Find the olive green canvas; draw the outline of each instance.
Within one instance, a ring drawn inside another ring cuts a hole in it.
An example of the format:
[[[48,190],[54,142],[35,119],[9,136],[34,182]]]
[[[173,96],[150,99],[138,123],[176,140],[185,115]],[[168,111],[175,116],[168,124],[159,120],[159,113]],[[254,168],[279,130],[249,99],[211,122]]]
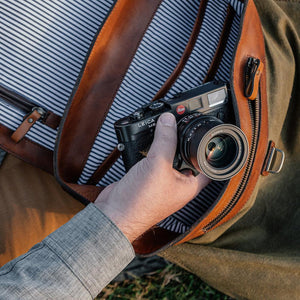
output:
[[[244,209],[233,219],[201,237],[180,245],[172,247],[163,252],[162,256],[196,274],[213,287],[237,299],[300,299],[300,150],[300,39],[300,1],[286,1],[256,0],[255,2],[263,27],[267,60],[267,81],[269,124],[269,140],[275,141],[277,147],[283,150],[287,156],[281,173],[260,178],[252,195]]]

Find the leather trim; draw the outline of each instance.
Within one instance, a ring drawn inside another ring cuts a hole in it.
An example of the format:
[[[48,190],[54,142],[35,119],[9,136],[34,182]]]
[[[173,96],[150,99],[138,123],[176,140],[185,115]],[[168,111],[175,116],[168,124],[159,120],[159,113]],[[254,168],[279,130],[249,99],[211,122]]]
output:
[[[106,21],[96,40],[86,64],[77,90],[68,109],[65,113],[66,118],[63,125],[57,146],[57,154],[56,158],[57,170],[57,176],[67,182],[77,182],[87,160],[95,139],[104,121],[111,104],[136,51],[139,44],[161,1],[157,0],[150,1],[146,0],[118,0]]]
[[[161,249],[165,244],[170,242],[177,238],[180,234],[176,233],[160,227],[156,226],[146,232],[141,236],[135,240],[132,244],[136,253],[140,255],[146,256],[147,254],[155,252]]]
[[[0,147],[7,152],[12,154],[22,160],[26,162],[42,169],[50,173],[53,173],[53,152],[50,150],[30,140],[25,137],[19,143],[15,143],[11,138],[13,131],[0,124]]]
[[[11,139],[16,143],[17,143],[24,138],[24,137],[31,128],[36,122],[38,120],[41,118],[41,114],[36,110],[35,110],[28,114],[20,125],[12,135],[11,134]]]
[[[104,188],[104,187],[93,186],[91,185],[81,185],[69,183],[66,186],[65,184],[65,189],[70,193],[76,198],[80,200],[82,203],[87,204],[90,202],[94,202],[100,193]],[[77,196],[79,195],[80,197]],[[66,188],[67,186],[67,190]]]
[[[57,129],[60,123],[61,119],[61,117],[50,111],[49,110],[44,118],[43,117],[42,123],[48,126],[53,129]]]
[[[116,147],[111,153],[103,162],[98,168],[92,176],[88,182],[88,184],[92,185],[96,185],[100,181],[110,168],[117,160],[120,156],[120,153],[118,149]]]

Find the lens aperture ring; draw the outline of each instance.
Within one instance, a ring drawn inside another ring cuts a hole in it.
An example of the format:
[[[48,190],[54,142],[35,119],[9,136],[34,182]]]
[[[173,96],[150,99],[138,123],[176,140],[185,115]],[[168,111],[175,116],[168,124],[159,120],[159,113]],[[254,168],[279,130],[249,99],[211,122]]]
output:
[[[220,120],[214,116],[204,115],[197,113],[184,118],[179,122],[178,127],[179,152],[185,163],[213,180],[225,180],[229,179],[238,173],[244,165],[248,156],[248,143],[245,135],[240,128],[231,124],[225,124]]]

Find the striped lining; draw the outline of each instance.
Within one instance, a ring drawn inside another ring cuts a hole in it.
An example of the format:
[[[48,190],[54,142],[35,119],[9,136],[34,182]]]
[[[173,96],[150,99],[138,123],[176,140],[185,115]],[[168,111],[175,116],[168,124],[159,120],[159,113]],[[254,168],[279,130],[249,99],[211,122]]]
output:
[[[91,1],[47,1],[41,0],[33,1],[8,0],[1,1],[0,36],[1,43],[0,52],[0,69],[1,73],[0,84],[26,97],[32,101],[62,116],[64,110],[80,71],[87,52],[98,29],[113,5],[114,0]],[[57,132],[38,121],[25,136],[33,141],[53,150]],[[3,105],[0,100],[1,117],[0,122],[14,131],[22,121],[23,113],[14,107]]]
[[[244,3],[241,2],[237,0],[226,0],[234,9],[236,12],[236,14],[240,17],[242,14],[244,7]]]
[[[212,204],[218,197],[224,186],[224,182],[214,181],[204,188],[198,196],[187,204],[180,210],[175,213],[158,224],[160,226],[169,230],[174,231],[179,233],[183,233],[187,230],[202,216],[209,210]]]
[[[208,2],[203,22],[196,44],[183,70],[180,75],[167,94],[166,99],[172,98],[176,94],[185,90],[201,85],[207,73],[214,56],[222,30],[226,15],[228,4],[222,0],[213,0]],[[215,14],[217,10],[218,14]]]
[[[238,39],[240,21],[240,17],[237,13],[234,18],[232,26],[229,35],[228,41],[221,61],[220,66],[216,74],[215,78],[224,82],[228,81],[230,77],[230,72],[232,61],[232,59],[235,47],[235,41]]]

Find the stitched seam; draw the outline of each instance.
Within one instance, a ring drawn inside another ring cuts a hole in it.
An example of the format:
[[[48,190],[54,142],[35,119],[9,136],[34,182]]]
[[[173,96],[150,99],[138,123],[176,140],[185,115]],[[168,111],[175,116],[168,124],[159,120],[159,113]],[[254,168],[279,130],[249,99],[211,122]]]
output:
[[[72,274],[76,277],[81,284],[87,291],[90,295],[92,299],[93,297],[90,291],[89,290],[79,277],[79,276],[76,275],[69,264],[65,261],[63,257],[62,257],[53,249],[52,248],[48,243],[45,243],[45,246],[47,246],[51,252],[57,256],[68,268]],[[50,237],[48,237],[53,243],[57,245],[60,250],[62,248],[57,244],[55,240],[54,240]]]
[[[41,245],[35,249],[34,250],[30,250],[27,254],[25,254],[23,258],[18,260],[17,262],[16,260],[16,263],[12,265],[10,269],[6,272],[4,273],[0,273],[0,276],[6,275],[12,271],[18,263],[22,261],[29,256],[34,253],[38,250],[42,249],[45,245],[42,241],[41,244]]]

